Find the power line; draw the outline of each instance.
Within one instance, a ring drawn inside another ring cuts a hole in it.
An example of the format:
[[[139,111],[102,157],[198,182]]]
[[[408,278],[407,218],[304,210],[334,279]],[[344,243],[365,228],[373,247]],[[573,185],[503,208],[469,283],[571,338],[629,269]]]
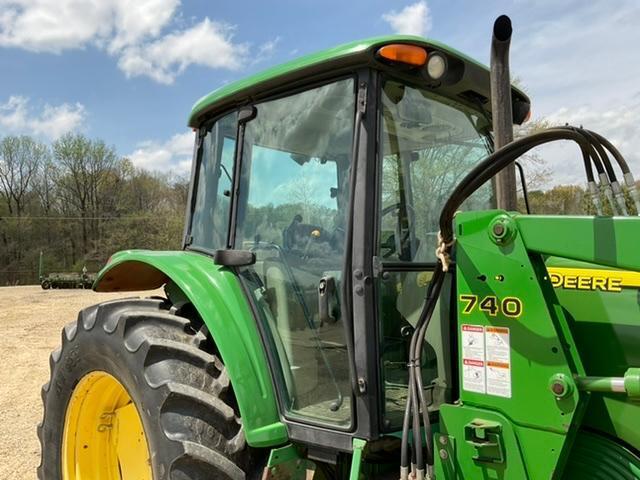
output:
[[[73,217],[57,216],[53,217],[39,216],[26,216],[22,217],[8,216],[0,216],[0,220],[132,220],[155,219],[162,218],[167,219],[171,217],[166,215],[150,215],[146,216],[138,216],[116,217]],[[176,215],[176,217],[182,218],[182,215]]]

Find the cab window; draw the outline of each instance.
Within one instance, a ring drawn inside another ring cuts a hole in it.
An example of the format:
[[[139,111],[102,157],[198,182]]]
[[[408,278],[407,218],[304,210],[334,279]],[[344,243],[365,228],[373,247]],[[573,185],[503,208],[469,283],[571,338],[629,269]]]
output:
[[[256,117],[245,126],[235,248],[254,251],[258,261],[243,273],[271,339],[282,372],[288,415],[347,427],[351,421],[349,376],[343,319],[340,310],[340,287],[343,265],[347,207],[349,200],[349,181],[355,108],[354,80],[345,79],[286,97],[258,104]],[[319,303],[319,290],[324,286],[329,291],[322,309]]]
[[[489,124],[486,118],[474,109],[427,90],[413,87],[391,78],[382,82],[380,113],[379,196],[377,255],[384,272],[377,280],[377,299],[380,324],[381,375],[384,400],[382,413],[384,425],[389,429],[400,428],[406,403],[408,378],[407,362],[411,335],[421,313],[427,288],[432,276],[439,225],[439,216],[444,204],[460,179],[491,151],[488,139]],[[427,330],[422,356],[423,385],[430,409],[437,410],[442,403],[451,400],[452,384],[451,353],[448,301],[439,303]],[[490,209],[491,189],[486,185],[465,202],[464,209]],[[443,287],[443,297],[449,296],[450,284]]]
[[[237,113],[234,112],[217,120],[207,129],[203,139],[196,168],[196,178],[195,201],[191,224],[191,240],[190,245],[212,251],[226,247],[228,229],[230,201],[229,193],[232,187],[232,178],[235,148],[236,144],[236,125]]]

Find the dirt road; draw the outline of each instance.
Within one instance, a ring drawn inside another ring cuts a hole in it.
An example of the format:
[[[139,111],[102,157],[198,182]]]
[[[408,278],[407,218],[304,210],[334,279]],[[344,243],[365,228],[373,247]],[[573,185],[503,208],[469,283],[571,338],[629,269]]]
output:
[[[36,470],[40,460],[39,445],[36,434],[36,427],[42,418],[40,388],[49,378],[49,353],[60,345],[60,330],[66,323],[75,320],[80,309],[99,302],[122,297],[158,295],[160,291],[122,294],[98,293],[87,290],[45,290],[35,287],[0,287],[0,479],[6,480],[11,479],[24,480],[36,478]]]

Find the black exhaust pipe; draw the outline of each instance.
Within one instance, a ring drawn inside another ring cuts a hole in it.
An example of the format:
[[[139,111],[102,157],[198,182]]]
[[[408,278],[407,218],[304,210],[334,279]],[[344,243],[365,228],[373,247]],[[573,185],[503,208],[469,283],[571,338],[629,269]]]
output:
[[[496,150],[513,141],[513,116],[509,62],[509,51],[512,32],[512,26],[510,18],[504,14],[495,19],[491,48],[490,64],[491,100],[494,140]],[[512,163],[496,175],[495,186],[496,204],[497,208],[512,211],[517,210],[516,182],[515,165]]]

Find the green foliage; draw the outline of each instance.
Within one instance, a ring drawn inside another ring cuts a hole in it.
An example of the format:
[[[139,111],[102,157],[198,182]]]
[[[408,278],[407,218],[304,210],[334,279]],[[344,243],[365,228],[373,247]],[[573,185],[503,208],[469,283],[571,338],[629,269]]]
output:
[[[532,214],[567,215],[594,215],[598,214],[596,207],[591,196],[587,193],[583,187],[576,185],[560,185],[545,191],[539,190],[535,190],[528,193],[529,202]],[[625,186],[624,190],[627,212],[631,215],[637,215],[636,206],[631,196]],[[611,206],[609,202],[603,194],[601,194],[599,200],[602,209],[601,214],[610,216],[614,214]],[[524,200],[521,196],[519,199],[519,211],[525,212]]]
[[[175,249],[180,247],[188,182],[182,179],[138,169],[127,159],[119,156],[114,148],[97,139],[90,139],[80,134],[67,134],[48,146],[28,137],[6,137],[0,140],[0,285],[32,283],[37,282],[39,256],[42,250],[45,272],[80,272],[85,264],[90,272],[96,272],[115,251],[132,248]]]
[[[82,135],[65,135],[49,147],[27,136],[9,136],[0,140],[0,285],[34,283],[38,281],[39,255],[43,251],[45,272],[79,272],[85,264],[91,273],[97,271],[114,252],[125,249],[140,248],[163,250],[180,248],[189,181],[168,175],[138,169],[101,140],[90,139]],[[417,232],[437,232],[437,217],[447,194],[476,160],[475,149],[466,144],[425,150],[411,164]],[[303,215],[304,222],[332,229],[337,219],[335,210],[318,204],[309,198],[307,179],[293,186],[284,203],[278,205],[248,206],[244,226],[246,232],[260,231],[263,241],[281,242],[283,231],[297,214]],[[596,214],[595,205],[581,186],[565,185],[546,190],[539,189],[550,178],[547,166],[537,155],[524,158],[531,211],[535,214]],[[399,200],[388,193],[398,190],[399,165],[394,156],[385,157],[382,207],[395,203]],[[490,191],[485,188],[466,204],[467,209],[487,208]],[[636,214],[635,204],[625,191],[629,214]],[[611,207],[602,196],[603,214],[611,214]],[[535,122],[527,128],[536,130],[547,125]],[[524,202],[520,196],[519,210],[525,212]]]
[[[567,186],[558,186],[546,191],[537,190],[529,192],[529,201],[532,212],[538,214],[563,214],[567,215],[578,214],[584,214],[584,208],[587,204],[588,200],[586,199],[584,189],[578,186],[572,185]]]

